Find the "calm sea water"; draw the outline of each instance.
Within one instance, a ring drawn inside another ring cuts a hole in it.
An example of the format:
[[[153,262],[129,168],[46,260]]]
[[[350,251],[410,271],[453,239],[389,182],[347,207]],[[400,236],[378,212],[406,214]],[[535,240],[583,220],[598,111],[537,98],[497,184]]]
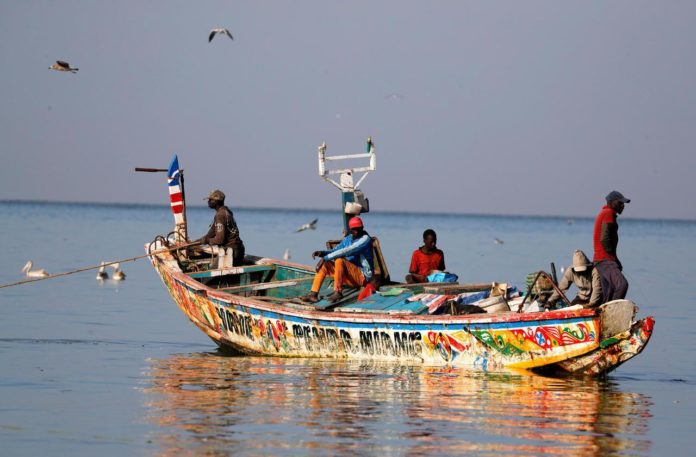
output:
[[[98,283],[93,271],[0,290],[0,452],[6,456],[65,455],[75,456],[170,455],[578,455],[691,455],[696,440],[696,361],[693,355],[696,332],[696,222],[627,220],[621,222],[619,251],[630,283],[629,296],[640,306],[640,315],[656,316],[655,334],[645,351],[603,380],[583,379],[561,380],[520,373],[483,373],[390,364],[221,356],[213,343],[184,318],[145,259],[122,264],[127,281]],[[541,218],[371,213],[365,216],[368,232],[379,237],[393,278],[402,279],[424,228],[435,228],[450,271],[458,273],[462,282],[500,281],[522,286],[529,272],[568,264],[576,247],[591,255],[592,219]],[[142,254],[145,243],[171,230],[172,219],[167,207],[49,204],[0,202],[0,284],[22,280],[19,270],[28,259],[52,274]],[[249,253],[278,257],[288,248],[294,261],[311,264],[310,253],[341,232],[338,212],[239,209],[234,212]],[[208,208],[191,208],[188,214],[193,238],[204,233],[213,214]],[[318,230],[294,233],[295,228],[318,216]]]

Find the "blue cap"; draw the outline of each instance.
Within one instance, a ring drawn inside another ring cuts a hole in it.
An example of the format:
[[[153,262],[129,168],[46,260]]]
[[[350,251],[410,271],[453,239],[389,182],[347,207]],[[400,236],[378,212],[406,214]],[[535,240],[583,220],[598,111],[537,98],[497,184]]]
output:
[[[619,192],[615,190],[612,190],[606,197],[607,204],[608,203],[617,200],[623,203],[630,203],[631,200],[625,197]]]

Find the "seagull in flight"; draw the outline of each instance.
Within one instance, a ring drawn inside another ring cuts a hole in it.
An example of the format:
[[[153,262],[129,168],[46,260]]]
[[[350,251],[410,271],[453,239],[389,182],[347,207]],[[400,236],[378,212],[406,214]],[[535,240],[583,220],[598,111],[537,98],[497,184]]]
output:
[[[215,29],[211,29],[209,36],[209,42],[211,42],[213,38],[214,38],[216,34],[224,34],[228,36],[233,41],[233,37],[229,30],[225,28],[213,28]]]
[[[76,68],[72,68],[68,62],[57,60],[55,64],[51,65],[49,68],[50,70],[63,71],[67,71],[73,73],[75,73],[80,69]]]
[[[498,238],[494,238],[494,243],[497,244],[504,244],[504,241]]]
[[[318,219],[314,219],[314,220],[308,223],[304,224],[297,229],[296,232],[299,232],[304,231],[309,229],[314,230],[316,229],[316,225],[318,221]]]

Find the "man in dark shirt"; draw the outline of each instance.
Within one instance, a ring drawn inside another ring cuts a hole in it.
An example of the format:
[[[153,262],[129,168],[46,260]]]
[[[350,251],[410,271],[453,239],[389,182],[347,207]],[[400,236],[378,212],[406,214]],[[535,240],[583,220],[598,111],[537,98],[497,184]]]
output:
[[[623,212],[624,206],[631,201],[617,191],[612,191],[606,197],[607,204],[602,208],[595,221],[593,241],[594,247],[594,255],[593,260],[600,274],[603,297],[603,302],[625,298],[628,287],[628,282],[622,272],[622,265],[617,256],[617,249],[619,238],[617,216]]]
[[[242,266],[245,254],[245,247],[240,237],[238,228],[233,216],[232,211],[224,205],[225,196],[223,192],[219,190],[213,190],[207,198],[209,207],[215,211],[215,215],[213,221],[207,234],[198,240],[204,244],[208,244],[212,246],[220,246],[233,249],[233,266]]]

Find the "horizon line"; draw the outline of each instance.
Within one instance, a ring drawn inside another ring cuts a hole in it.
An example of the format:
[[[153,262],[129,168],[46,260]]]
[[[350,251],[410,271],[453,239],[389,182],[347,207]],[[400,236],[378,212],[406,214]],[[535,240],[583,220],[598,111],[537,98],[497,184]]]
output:
[[[581,219],[592,220],[593,216],[559,215],[525,214],[479,213],[447,212],[436,211],[379,210],[371,212],[379,214],[441,216],[448,217],[454,216],[508,218],[537,218],[560,219]],[[168,203],[135,203],[113,202],[70,201],[50,200],[44,200],[0,199],[0,203],[17,204],[50,204],[61,205],[129,207],[137,206],[144,207],[169,208]],[[291,208],[244,206],[235,206],[234,209],[250,210],[294,212],[293,211],[341,212],[337,209],[321,208]],[[655,218],[622,216],[622,220],[659,222],[660,221],[694,223],[696,219],[674,218]],[[208,208],[204,205],[185,205],[192,208]]]

